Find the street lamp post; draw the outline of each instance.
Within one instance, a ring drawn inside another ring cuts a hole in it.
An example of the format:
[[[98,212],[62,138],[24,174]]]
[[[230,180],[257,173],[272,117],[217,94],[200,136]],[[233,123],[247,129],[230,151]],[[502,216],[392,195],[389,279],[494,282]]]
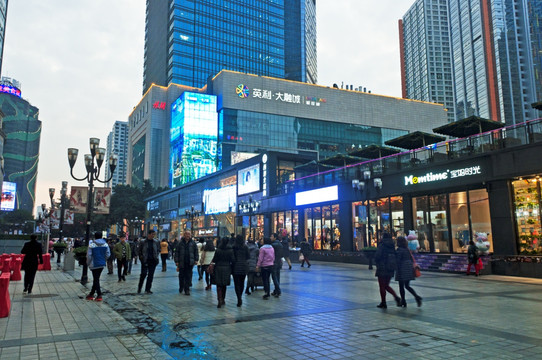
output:
[[[130,228],[133,228],[132,234],[131,235],[135,237],[136,237],[139,235],[139,231],[136,231],[140,225],[140,220],[137,218],[139,217],[134,217],[134,219],[129,220],[130,226]],[[140,227],[139,228],[140,230]]]
[[[194,219],[200,216],[200,211],[196,210],[195,209],[193,205],[190,210],[188,209],[185,210],[185,217],[190,221],[191,227],[191,237],[195,236],[194,235]]]
[[[65,203],[67,190],[67,186],[68,182],[63,180],[62,184],[61,193],[60,211],[59,234],[59,238],[63,240],[63,229],[64,219]]]
[[[156,223],[157,225],[157,236],[159,240],[160,241],[161,241],[160,234],[161,230],[160,226],[161,222],[163,224],[165,217],[158,214],[158,216],[152,216],[153,223]]]
[[[55,208],[53,198],[54,198],[55,190],[54,188],[49,188],[49,194],[51,205],[50,211],[49,214],[49,235],[51,238],[52,234],[52,216],[51,216]]]
[[[106,183],[112,179],[118,158],[116,154],[111,154],[109,159],[110,173],[110,178],[103,181],[99,179],[101,166],[102,166],[105,156],[106,149],[99,147],[100,138],[90,138],[89,144],[91,154],[84,154],[84,161],[87,174],[81,178],[74,177],[73,168],[77,160],[78,154],[78,149],[74,148],[68,148],[68,159],[70,167],[70,174],[72,178],[78,181],[88,181],[88,190],[86,216],[86,225],[85,246],[89,245],[92,214],[94,204],[93,203],[93,197],[94,181],[97,181],[101,183]],[[85,285],[88,281],[88,265],[84,263],[81,280],[81,284]]]
[[[254,200],[250,195],[248,201],[241,201],[239,204],[239,213],[243,214],[248,214],[249,218],[249,240],[250,238],[254,238],[256,237],[252,237],[252,216],[259,210],[260,206],[260,201]]]

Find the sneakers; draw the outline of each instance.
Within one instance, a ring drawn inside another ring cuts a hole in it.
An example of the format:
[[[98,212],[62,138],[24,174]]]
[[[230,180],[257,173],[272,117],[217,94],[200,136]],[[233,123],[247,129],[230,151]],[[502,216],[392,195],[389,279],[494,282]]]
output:
[[[95,299],[95,301],[100,302],[103,300],[101,296],[97,296]]]
[[[94,296],[92,295],[87,295],[85,299],[90,301],[94,300]]]

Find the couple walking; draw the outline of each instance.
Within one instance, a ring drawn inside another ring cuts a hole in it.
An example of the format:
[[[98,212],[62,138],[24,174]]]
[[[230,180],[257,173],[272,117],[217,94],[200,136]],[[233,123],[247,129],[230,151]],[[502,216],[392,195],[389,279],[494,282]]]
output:
[[[389,292],[394,298],[398,307],[406,307],[405,290],[408,290],[415,298],[419,308],[422,304],[422,298],[410,287],[410,281],[415,279],[413,268],[413,257],[408,248],[408,243],[406,239],[401,236],[397,238],[397,251],[395,248],[395,244],[389,233],[383,233],[382,238],[378,246],[375,256],[375,260],[377,268],[375,275],[378,279],[381,301],[377,307],[387,309],[386,298],[386,292]],[[395,274],[395,280],[399,282],[400,298],[396,293],[390,286],[390,282]]]

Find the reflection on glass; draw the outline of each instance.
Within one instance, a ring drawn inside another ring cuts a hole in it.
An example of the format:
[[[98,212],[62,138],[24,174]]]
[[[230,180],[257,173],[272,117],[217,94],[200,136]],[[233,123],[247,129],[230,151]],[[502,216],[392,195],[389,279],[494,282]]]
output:
[[[446,207],[447,200],[446,199],[446,194],[441,194],[439,195],[429,196],[430,205],[431,225],[432,232],[434,244],[435,252],[441,252],[448,253],[449,251],[447,218],[446,215],[447,214]]]
[[[488,194],[486,189],[480,189],[469,191],[470,212],[471,216],[472,230],[474,234],[482,232],[488,234],[487,237],[490,244],[489,252],[493,252],[493,246],[491,230],[491,223],[489,205]],[[536,205],[538,209],[538,201]]]
[[[403,206],[403,199],[400,195],[396,197],[391,197],[391,211],[392,221],[391,225],[393,236],[404,236],[404,229]]]
[[[416,197],[412,199],[413,209],[414,227],[417,232],[418,236],[418,240],[420,244],[420,251],[424,251],[426,252],[430,251],[429,235],[430,235],[428,211],[428,207],[427,196],[421,197]]]
[[[465,192],[459,192],[449,194],[450,202],[450,213],[451,231],[453,238],[453,252],[467,252],[468,247],[468,243],[471,238],[469,228],[469,219],[468,212],[467,193]]]

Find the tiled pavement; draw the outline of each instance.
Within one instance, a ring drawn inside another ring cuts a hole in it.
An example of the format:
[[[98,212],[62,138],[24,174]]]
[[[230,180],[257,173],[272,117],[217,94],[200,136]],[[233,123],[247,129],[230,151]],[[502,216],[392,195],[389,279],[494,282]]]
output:
[[[542,326],[540,320],[542,309],[542,280],[486,276],[477,278],[451,274],[425,273],[411,285],[424,297],[422,308],[417,308],[413,298],[407,293],[408,308],[396,308],[390,298],[385,311],[375,308],[379,301],[378,286],[373,272],[363,265],[316,263],[309,269],[294,265],[293,270],[282,269],[282,296],[265,301],[261,299],[262,290],[244,298],[244,305],[237,309],[233,286],[228,288],[225,308],[216,309],[216,291],[206,291],[195,275],[192,296],[178,294],[177,275],[171,262],[165,274],[158,266],[151,296],[135,294],[140,265],[135,265],[126,282],[118,283],[116,275],[102,274],[102,285],[106,290],[103,303],[83,300],[88,290],[73,279],[80,277],[80,269],[71,274],[57,270],[38,273],[33,295],[22,296],[22,282],[11,282],[12,311],[9,318],[0,319],[0,359],[253,359],[522,359],[542,359]]]

